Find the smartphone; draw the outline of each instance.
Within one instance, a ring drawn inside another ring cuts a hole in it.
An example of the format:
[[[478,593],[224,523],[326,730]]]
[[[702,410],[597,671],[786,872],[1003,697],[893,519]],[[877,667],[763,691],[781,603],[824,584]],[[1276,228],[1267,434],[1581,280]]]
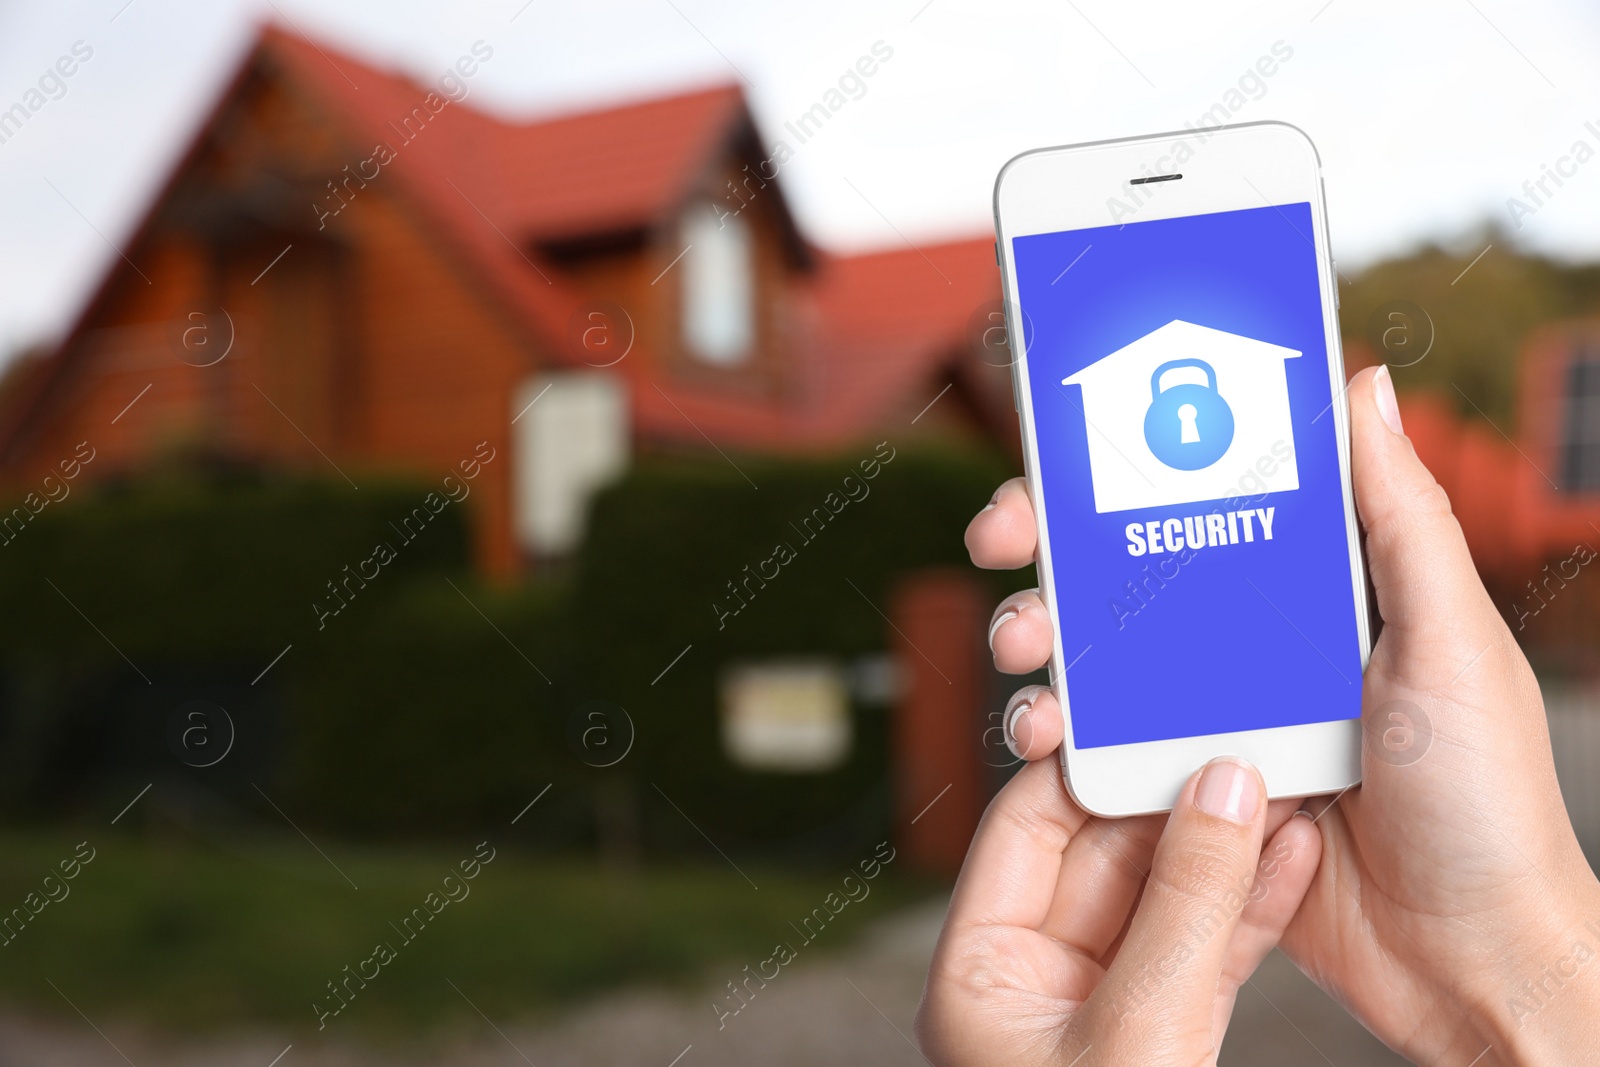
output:
[[[1348,413],[1320,160],[1310,139],[1293,125],[1263,122],[1030,151],[1011,159],[997,176],[995,206],[1015,395],[1038,530],[1039,589],[1056,627],[1050,679],[1067,721],[1060,757],[1069,793],[1087,811],[1111,817],[1170,810],[1186,779],[1213,757],[1234,754],[1258,766],[1273,798],[1344,790],[1360,780],[1362,676],[1371,647],[1366,581],[1351,486]]]

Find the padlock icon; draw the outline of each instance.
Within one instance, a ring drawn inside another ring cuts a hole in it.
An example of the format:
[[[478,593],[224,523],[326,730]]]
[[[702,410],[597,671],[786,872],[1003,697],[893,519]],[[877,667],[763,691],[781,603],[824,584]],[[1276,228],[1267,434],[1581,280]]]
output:
[[[1232,410],[1218,392],[1214,369],[1202,359],[1185,358],[1166,362],[1157,367],[1151,378],[1152,401],[1144,420],[1144,435],[1151,451],[1164,465],[1181,470],[1198,470],[1209,466],[1221,458],[1232,442],[1235,428]],[[1187,382],[1163,388],[1163,380],[1169,373],[1184,368],[1196,368],[1204,373],[1206,384]]]

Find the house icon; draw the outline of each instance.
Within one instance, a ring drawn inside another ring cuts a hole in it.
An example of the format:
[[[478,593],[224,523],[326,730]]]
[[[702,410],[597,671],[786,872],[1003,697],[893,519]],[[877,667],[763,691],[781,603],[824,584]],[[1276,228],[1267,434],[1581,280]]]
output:
[[[1063,379],[1061,384],[1080,386],[1096,511],[1102,513],[1215,500],[1246,493],[1281,492],[1299,488],[1285,360],[1301,356],[1299,351],[1176,319]],[[1190,463],[1177,457],[1183,452],[1199,457]]]

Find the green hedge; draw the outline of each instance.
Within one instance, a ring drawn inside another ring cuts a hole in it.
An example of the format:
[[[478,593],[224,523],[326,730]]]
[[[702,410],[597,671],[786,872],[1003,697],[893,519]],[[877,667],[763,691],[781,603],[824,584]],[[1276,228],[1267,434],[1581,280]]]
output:
[[[1007,472],[999,456],[900,450],[867,481],[859,466],[875,452],[868,446],[830,461],[740,464],[662,461],[642,467],[599,500],[575,582],[572,615],[580,640],[574,650],[575,696],[608,699],[626,708],[638,727],[638,742],[627,768],[640,782],[649,837],[687,851],[708,849],[694,828],[655,793],[660,789],[722,847],[763,846],[790,854],[849,852],[886,829],[891,798],[887,773],[887,708],[856,707],[856,743],[845,766],[825,774],[791,775],[744,773],[723,757],[717,719],[717,674],[730,661],[814,655],[844,660],[884,650],[889,589],[909,569],[942,565],[968,567],[961,532]],[[787,543],[795,553],[736,615],[721,615],[733,602],[725,585],[771,557],[777,543]],[[807,541],[795,527],[816,508],[827,508],[830,492],[846,504]],[[657,682],[656,677],[689,645],[689,651]],[[999,584],[1021,584],[1012,575]]]
[[[262,803],[250,782],[296,759],[305,725],[300,706],[284,701],[286,682],[327,688],[340,674],[317,649],[375,627],[416,583],[439,583],[466,570],[467,521],[460,505],[445,506],[374,580],[320,630],[314,604],[333,602],[325,585],[370,556],[377,541],[401,542],[393,527],[419,505],[432,487],[421,483],[369,483],[357,492],[344,483],[194,475],[159,478],[92,491],[84,486],[44,510],[0,549],[0,656],[4,671],[4,786],[12,809],[54,811],[70,805],[95,805],[135,781],[163,775],[238,802]],[[193,698],[225,707],[237,727],[236,747],[223,762],[202,771],[187,767],[171,752],[167,732],[171,717]],[[257,685],[251,683],[290,644],[295,647]]]
[[[315,633],[317,618],[311,604],[332,600],[324,585],[370,554],[377,540],[400,541],[390,524],[409,514],[433,487],[418,483],[370,484],[357,491],[342,483],[245,479],[196,479],[119,487],[94,494],[84,488],[45,510],[0,550],[0,646],[13,653],[51,657],[70,651],[84,662],[124,663],[110,642],[148,674],[145,663],[256,656]],[[351,605],[352,614],[368,613],[422,571],[460,570],[466,560],[466,526],[460,505],[445,507],[416,539],[399,550],[402,577],[383,571]]]
[[[287,673],[286,697],[294,724],[294,742],[284,765],[284,782],[298,803],[343,830],[375,836],[502,826],[548,783],[571,773],[562,733],[562,600],[541,586],[501,593],[479,589],[464,574],[422,576],[366,624],[334,629]],[[541,811],[546,839],[558,823],[570,837],[574,820],[587,827],[587,814],[573,813],[566,780]],[[567,811],[564,819],[549,818],[551,809]]]
[[[0,553],[0,744],[6,807],[16,816],[116,808],[151,779],[164,785],[127,820],[164,818],[186,803],[197,819],[222,810],[277,820],[258,788],[304,828],[367,836],[448,833],[506,821],[549,783],[537,817],[518,827],[531,844],[708,853],[685,814],[723,847],[793,857],[837,855],[880,839],[889,815],[887,708],[856,707],[856,742],[846,766],[820,775],[745,774],[722,757],[716,702],[717,674],[731,661],[818,654],[846,663],[884,649],[886,599],[897,576],[912,567],[966,564],[960,532],[1006,472],[997,456],[884,450],[859,453],[806,463],[751,460],[647,460],[597,500],[584,550],[564,568],[512,589],[486,589],[469,576],[467,508],[452,504],[323,627],[312,602],[330,603],[325,584],[368,555],[432,487],[255,479],[160,480],[75,496],[48,508]],[[194,698],[227,707],[237,730],[236,748],[213,768],[186,767],[171,748],[171,721]],[[586,765],[574,740],[595,700],[625,708],[637,732],[629,755],[611,769]],[[733,605],[725,585],[773,554],[786,541],[794,555],[739,614],[720,617],[713,602]],[[809,542],[793,528],[816,509]],[[258,682],[254,681],[288,644],[294,647]]]

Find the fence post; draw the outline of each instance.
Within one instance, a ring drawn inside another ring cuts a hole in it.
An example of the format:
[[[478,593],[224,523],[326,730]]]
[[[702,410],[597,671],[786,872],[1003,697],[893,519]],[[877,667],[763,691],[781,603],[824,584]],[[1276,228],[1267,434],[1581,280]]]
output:
[[[923,570],[906,575],[891,593],[889,638],[903,682],[891,729],[895,840],[907,867],[935,873],[954,874],[960,865],[989,795],[982,756],[982,702],[986,696],[987,667],[986,626],[992,606],[983,587],[969,576],[950,570]]]

